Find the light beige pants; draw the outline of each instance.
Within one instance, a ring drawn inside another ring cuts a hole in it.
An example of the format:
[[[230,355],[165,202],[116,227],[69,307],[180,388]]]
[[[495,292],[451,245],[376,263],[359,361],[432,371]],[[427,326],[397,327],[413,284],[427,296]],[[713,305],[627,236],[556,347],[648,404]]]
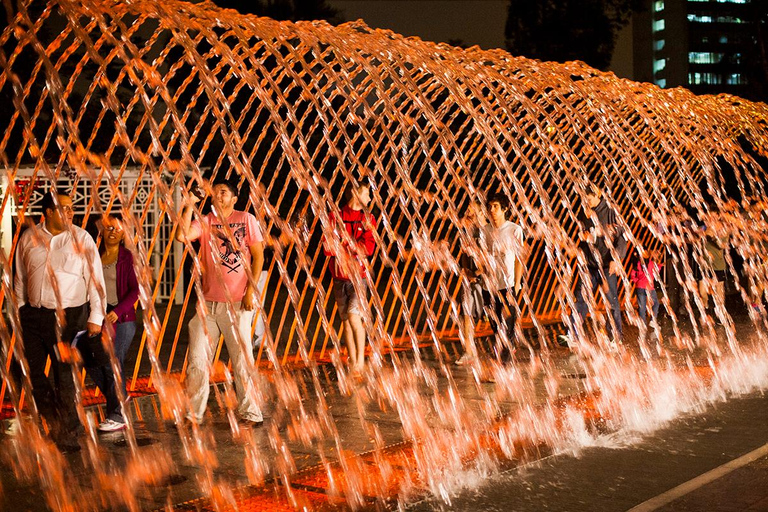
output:
[[[222,333],[229,354],[238,401],[237,414],[242,418],[253,421],[263,421],[262,413],[256,402],[251,371],[254,363],[252,350],[251,327],[255,311],[243,311],[239,302],[233,306],[235,314],[235,322],[231,320],[227,310],[227,303],[206,301],[207,315],[204,319],[197,315],[189,322],[189,360],[186,379],[186,385],[193,413],[198,421],[202,421],[207,405],[210,389],[210,370],[219,337]],[[207,329],[207,337],[203,324],[203,320]]]

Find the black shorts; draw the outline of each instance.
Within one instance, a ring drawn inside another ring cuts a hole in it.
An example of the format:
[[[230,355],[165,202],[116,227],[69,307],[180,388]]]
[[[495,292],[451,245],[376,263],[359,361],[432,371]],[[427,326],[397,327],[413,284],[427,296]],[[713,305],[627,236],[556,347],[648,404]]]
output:
[[[348,320],[350,313],[362,317],[367,306],[367,300],[360,300],[352,282],[343,280],[335,279],[333,283],[333,291],[338,310],[339,315],[342,321]]]

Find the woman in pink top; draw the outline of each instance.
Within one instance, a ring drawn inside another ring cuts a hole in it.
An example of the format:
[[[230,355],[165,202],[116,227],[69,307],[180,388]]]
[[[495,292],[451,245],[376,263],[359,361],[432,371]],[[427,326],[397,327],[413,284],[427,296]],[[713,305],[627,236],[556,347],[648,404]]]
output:
[[[661,265],[658,251],[651,251],[650,254],[646,252],[643,256],[646,263],[645,267],[639,258],[633,258],[630,273],[630,280],[635,284],[639,315],[643,323],[646,323],[646,314],[648,297],[652,300],[652,308],[653,320],[658,319],[659,303],[658,295],[654,285],[659,282]]]

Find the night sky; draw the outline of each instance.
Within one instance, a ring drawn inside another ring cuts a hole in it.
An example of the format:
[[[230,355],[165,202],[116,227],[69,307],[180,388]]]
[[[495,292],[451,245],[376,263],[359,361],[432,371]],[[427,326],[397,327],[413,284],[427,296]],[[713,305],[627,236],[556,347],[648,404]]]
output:
[[[405,36],[417,36],[425,40],[440,42],[446,42],[451,39],[459,39],[469,46],[478,45],[484,49],[504,47],[504,32],[509,0],[328,0],[329,4],[342,10],[344,18],[349,21],[363,19],[370,27],[390,29]],[[619,76],[632,78],[631,30],[628,28],[620,35],[611,69]]]
[[[329,0],[329,4],[342,10],[346,20],[351,21],[362,18],[369,26],[376,28],[386,28],[407,36],[418,36],[426,40],[445,42],[451,39],[460,39],[470,46],[477,44],[486,49],[504,47],[504,31],[507,15],[508,0]]]

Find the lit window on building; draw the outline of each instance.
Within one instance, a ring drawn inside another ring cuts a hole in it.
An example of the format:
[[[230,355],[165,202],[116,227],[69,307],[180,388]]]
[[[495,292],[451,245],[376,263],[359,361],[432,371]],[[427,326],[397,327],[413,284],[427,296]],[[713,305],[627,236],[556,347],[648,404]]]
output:
[[[721,35],[719,38],[719,43],[724,44],[728,43],[728,37],[724,35]]]
[[[666,86],[666,79],[662,78],[660,79],[655,79],[654,81],[656,85],[662,88],[665,88]]]
[[[715,0],[719,3],[725,3],[744,4],[751,3],[751,0]]]
[[[746,85],[747,81],[745,77],[740,73],[734,73],[727,75],[726,81],[728,85]]]
[[[665,21],[666,20],[662,19],[661,20],[657,20],[653,22],[653,31],[656,32],[663,31],[665,28]]]
[[[661,39],[663,40],[659,40],[655,41],[654,45],[654,49],[655,51],[659,51],[663,49],[665,46],[665,40]]]
[[[656,73],[666,68],[666,59],[658,59],[654,61],[653,69],[654,73]]]
[[[703,52],[689,52],[689,63],[696,64],[716,64],[721,62],[723,57],[723,53]]]
[[[689,22],[700,23],[730,23],[737,24],[746,23],[743,19],[737,17],[731,16],[719,16],[715,18],[711,16],[705,16],[694,14],[688,14],[687,18]]]
[[[664,0],[658,0],[654,2],[654,11],[657,12],[664,10],[665,7]]]
[[[722,78],[720,74],[707,72],[692,72],[688,74],[688,85],[718,85],[722,83]]]

